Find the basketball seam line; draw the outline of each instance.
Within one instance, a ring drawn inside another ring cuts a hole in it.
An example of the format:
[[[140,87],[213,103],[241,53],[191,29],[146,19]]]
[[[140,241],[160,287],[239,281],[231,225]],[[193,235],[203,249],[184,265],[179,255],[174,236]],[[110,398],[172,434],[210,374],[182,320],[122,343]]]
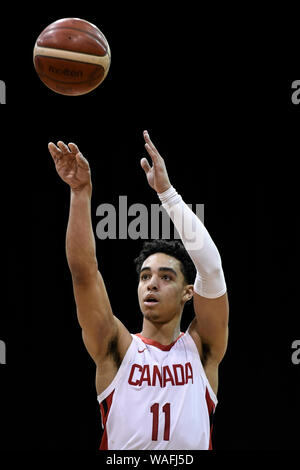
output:
[[[78,63],[100,65],[106,67],[106,75],[110,66],[110,55],[101,56],[66,50],[62,49],[48,48],[35,45],[34,52],[34,63],[36,57],[41,57],[39,58],[45,57],[55,59],[59,59],[73,61]]]
[[[70,62],[76,62],[76,64],[81,64],[94,66],[102,68],[104,70],[105,70],[102,64],[91,63],[79,61],[73,59],[69,59],[56,57],[44,55],[37,54],[35,57],[42,57],[50,59],[60,60]]]
[[[85,55],[98,57],[103,58],[105,58],[110,55],[107,53],[103,55],[101,55],[93,53],[84,52],[75,50],[63,49],[55,47],[47,46],[39,46],[37,43],[37,47],[41,49],[48,49],[60,51],[74,53],[79,54],[83,54]],[[40,54],[38,54],[42,56],[44,55]],[[52,56],[47,56],[50,57]]]

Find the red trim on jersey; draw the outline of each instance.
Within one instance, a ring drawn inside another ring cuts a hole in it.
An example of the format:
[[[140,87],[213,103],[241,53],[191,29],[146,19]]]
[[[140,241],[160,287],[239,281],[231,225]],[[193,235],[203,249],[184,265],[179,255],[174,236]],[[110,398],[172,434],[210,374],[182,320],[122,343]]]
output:
[[[139,334],[135,334],[146,344],[148,344],[156,347],[164,351],[169,351],[173,346],[184,334],[185,333],[181,333],[177,339],[175,341],[168,345],[163,345],[160,343],[156,341],[145,337],[138,333]]]
[[[101,412],[102,422],[104,430],[100,446],[100,450],[108,450],[108,442],[106,424],[113,399],[114,389],[109,396],[100,403],[100,410]],[[104,407],[104,403],[105,401],[105,405]]]
[[[209,392],[208,388],[206,386],[206,392],[205,396],[207,405],[210,423],[210,435],[209,446],[208,450],[212,450],[212,440],[213,422],[213,417],[215,409],[215,404],[211,398]]]

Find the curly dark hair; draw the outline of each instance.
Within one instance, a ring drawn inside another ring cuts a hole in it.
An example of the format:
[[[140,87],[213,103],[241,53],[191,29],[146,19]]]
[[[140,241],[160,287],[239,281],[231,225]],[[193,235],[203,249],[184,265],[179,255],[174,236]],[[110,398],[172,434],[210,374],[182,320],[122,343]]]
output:
[[[151,255],[155,253],[164,253],[172,256],[177,259],[180,263],[181,270],[185,280],[187,284],[193,284],[195,279],[196,271],[195,267],[184,246],[182,242],[178,240],[166,240],[157,239],[144,242],[142,249],[138,257],[134,261],[136,268],[137,273],[139,276],[143,262]]]

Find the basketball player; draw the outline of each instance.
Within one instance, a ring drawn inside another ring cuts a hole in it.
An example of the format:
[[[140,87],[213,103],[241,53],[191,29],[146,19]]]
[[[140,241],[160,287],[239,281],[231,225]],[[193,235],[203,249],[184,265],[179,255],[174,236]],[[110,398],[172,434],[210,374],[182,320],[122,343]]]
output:
[[[225,353],[228,334],[228,303],[225,282],[219,253],[209,234],[200,220],[183,201],[169,181],[165,163],[145,130],[144,135],[145,147],[152,161],[151,166],[145,157],[140,161],[149,184],[154,189],[181,236],[183,245],[179,242],[157,241],[147,243],[136,261],[139,273],[138,297],[143,319],[142,332],[132,335],[126,327],[113,313],[103,279],[98,269],[91,219],[91,202],[92,188],[90,166],[73,142],[67,145],[60,141],[55,145],[49,142],[49,149],[59,175],[71,188],[70,209],[66,240],[66,254],[72,278],[78,318],[85,346],[96,365],[96,388],[100,405],[103,433],[100,449],[135,450],[174,450],[211,449],[211,423],[217,401],[218,377],[218,367]],[[186,332],[180,332],[180,321],[185,304],[193,298],[195,316]],[[191,279],[189,264],[192,260],[197,275]]]

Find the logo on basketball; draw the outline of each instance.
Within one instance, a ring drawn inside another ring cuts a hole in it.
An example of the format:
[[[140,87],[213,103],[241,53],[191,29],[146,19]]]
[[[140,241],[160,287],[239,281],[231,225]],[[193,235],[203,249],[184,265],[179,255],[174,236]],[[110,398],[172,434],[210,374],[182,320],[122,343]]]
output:
[[[6,89],[5,82],[1,80],[0,81],[0,104],[6,104]]]
[[[57,68],[51,65],[49,65],[49,73],[53,73],[58,75],[62,75],[75,78],[82,78],[83,74],[84,73],[80,70],[71,70],[66,68],[64,69]]]

